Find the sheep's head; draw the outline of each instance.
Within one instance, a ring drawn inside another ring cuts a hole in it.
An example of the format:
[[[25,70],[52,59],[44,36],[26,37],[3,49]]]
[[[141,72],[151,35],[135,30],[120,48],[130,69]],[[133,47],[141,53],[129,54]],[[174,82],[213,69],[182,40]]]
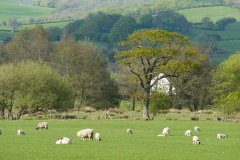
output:
[[[37,130],[40,128],[36,127],[36,131]]]

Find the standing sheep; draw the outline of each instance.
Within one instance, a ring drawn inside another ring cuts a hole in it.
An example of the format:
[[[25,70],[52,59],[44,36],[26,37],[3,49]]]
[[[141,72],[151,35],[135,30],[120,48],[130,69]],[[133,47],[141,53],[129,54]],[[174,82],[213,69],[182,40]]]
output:
[[[17,135],[25,135],[25,134],[24,130],[20,129],[17,131]]]
[[[85,140],[85,138],[89,138],[89,140],[93,140],[93,136],[94,132],[93,129],[85,129],[78,131],[77,134],[78,137],[82,139],[80,140]]]
[[[196,144],[194,145],[199,144],[201,143],[199,138],[197,136],[193,136],[193,144]]]
[[[99,133],[96,133],[95,136],[96,141],[101,141],[101,138]]]
[[[187,130],[185,133],[185,136],[191,136],[191,130]]]
[[[70,138],[64,137],[60,138],[56,141],[56,144],[72,144],[73,142]]]
[[[200,127],[196,126],[194,128],[195,133],[196,132],[201,131]]]
[[[46,122],[42,122],[38,123],[38,124],[36,128],[36,130],[45,128],[47,131],[48,127],[48,123]]]
[[[131,134],[130,135],[134,133],[132,131],[129,127],[127,130],[127,134]]]
[[[217,133],[217,139],[223,139],[228,137],[228,135],[223,134],[219,133],[218,135]]]

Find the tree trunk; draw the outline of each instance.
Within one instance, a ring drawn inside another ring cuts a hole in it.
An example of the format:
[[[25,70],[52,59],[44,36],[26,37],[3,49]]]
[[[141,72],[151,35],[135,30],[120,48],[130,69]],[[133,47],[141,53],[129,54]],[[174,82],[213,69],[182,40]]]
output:
[[[132,107],[132,111],[135,111],[135,107],[136,103],[135,95],[132,100],[133,100],[132,103],[133,103]]]
[[[142,119],[145,120],[150,120],[149,113],[149,106],[146,104],[144,104],[143,107],[143,114]]]
[[[5,114],[4,113],[4,107],[2,107],[0,113],[0,119],[4,119]]]

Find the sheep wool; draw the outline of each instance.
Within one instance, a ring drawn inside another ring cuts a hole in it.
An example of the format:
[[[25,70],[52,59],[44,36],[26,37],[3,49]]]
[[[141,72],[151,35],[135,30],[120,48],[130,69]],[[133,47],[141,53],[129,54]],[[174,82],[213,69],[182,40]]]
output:
[[[42,122],[38,123],[38,125],[36,126],[36,130],[41,129],[46,129],[47,131],[48,127],[48,123],[46,122]]]
[[[80,140],[85,140],[85,138],[89,138],[89,140],[93,140],[93,136],[94,132],[93,129],[85,129],[78,131],[77,134],[78,137],[82,139]]]

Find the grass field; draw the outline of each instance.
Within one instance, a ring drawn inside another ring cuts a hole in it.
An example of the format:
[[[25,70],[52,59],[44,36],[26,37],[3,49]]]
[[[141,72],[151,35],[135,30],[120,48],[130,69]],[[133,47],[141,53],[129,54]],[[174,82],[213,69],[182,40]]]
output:
[[[213,6],[215,7],[210,7],[194,8],[182,10],[176,11],[181,14],[182,14],[186,17],[188,21],[193,22],[201,22],[202,18],[206,17],[210,17],[210,20],[214,22],[214,23],[218,20],[222,19],[224,17],[233,17],[238,21],[240,21],[240,13],[238,10],[230,8],[231,7],[217,6]]]
[[[122,160],[128,159],[135,160],[151,160],[155,159],[168,160],[193,160],[217,159],[221,160],[228,159],[235,160],[239,159],[240,135],[239,131],[240,127],[239,123],[221,122],[191,121],[141,121],[119,120],[52,120],[48,121],[49,125],[49,130],[35,130],[35,127],[39,121],[33,120],[22,120],[18,121],[0,121],[0,127],[3,133],[0,136],[0,150],[1,160],[10,160],[14,159],[31,160],[43,159],[47,160],[54,159],[88,159],[109,160],[107,159]],[[76,135],[77,131],[84,128],[93,128],[95,132],[99,132],[103,140],[99,142],[86,140],[82,142]],[[201,141],[201,145],[192,145],[192,137],[188,137],[184,136],[184,132],[189,129],[193,130],[196,125],[200,127],[202,131],[193,133],[199,137]],[[73,140],[74,144],[70,145],[55,145],[57,139],[64,136],[68,137]],[[166,126],[170,127],[171,133],[169,137],[158,137],[162,130]],[[228,138],[218,141],[216,137],[217,133],[223,133],[228,134]],[[22,129],[26,131],[26,136],[17,136],[17,129]],[[133,135],[127,135],[126,131],[127,127],[133,129]]]

